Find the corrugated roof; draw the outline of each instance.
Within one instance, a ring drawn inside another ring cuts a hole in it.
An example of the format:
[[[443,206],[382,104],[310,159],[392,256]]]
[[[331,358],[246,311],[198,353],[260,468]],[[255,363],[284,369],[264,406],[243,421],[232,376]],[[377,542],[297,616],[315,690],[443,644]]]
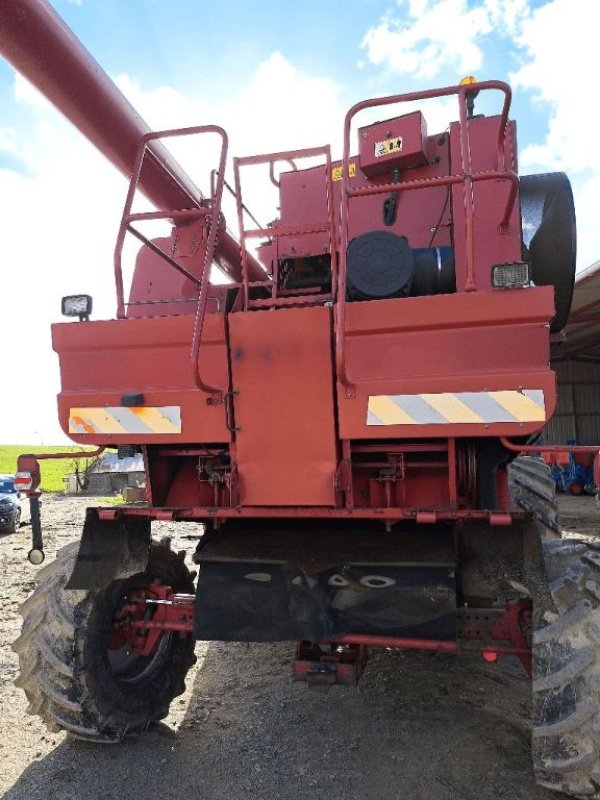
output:
[[[572,305],[567,325],[552,345],[552,361],[569,359],[600,362],[600,260],[579,274],[576,279]]]

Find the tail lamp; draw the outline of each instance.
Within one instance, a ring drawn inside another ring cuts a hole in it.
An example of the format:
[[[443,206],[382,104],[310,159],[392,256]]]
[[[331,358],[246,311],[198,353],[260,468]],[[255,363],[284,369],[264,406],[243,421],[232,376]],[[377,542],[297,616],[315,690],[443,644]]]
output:
[[[530,285],[531,281],[530,270],[530,265],[526,262],[515,262],[513,263],[497,264],[492,267],[491,281],[493,288],[522,288]]]
[[[18,472],[14,475],[13,482],[15,490],[24,492],[29,491],[32,487],[33,481],[33,477],[31,473],[23,471],[22,472]]]

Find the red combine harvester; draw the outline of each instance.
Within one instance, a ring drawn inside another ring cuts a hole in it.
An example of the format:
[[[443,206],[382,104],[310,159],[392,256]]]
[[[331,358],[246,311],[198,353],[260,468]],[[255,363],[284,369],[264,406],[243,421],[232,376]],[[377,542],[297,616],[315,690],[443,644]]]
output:
[[[543,462],[520,454],[551,417],[556,403],[555,376],[549,366],[550,333],[563,328],[569,311],[575,267],[574,209],[569,184],[564,174],[517,177],[515,124],[509,118],[510,88],[497,80],[363,101],[345,115],[343,159],[332,162],[329,146],[233,159],[240,242],[227,231],[221,210],[228,136],[216,125],[152,133],[47,3],[38,0],[6,0],[0,7],[1,50],[6,58],[44,93],[131,179],[115,253],[117,312],[114,320],[90,321],[91,300],[85,295],[63,298],[63,312],[80,319],[51,327],[63,381],[58,403],[61,427],[77,443],[144,455],[148,504],[87,509],[81,542],[67,548],[41,573],[38,587],[23,608],[24,632],[15,645],[21,661],[19,684],[47,725],[89,740],[114,742],[162,717],[184,686],[196,639],[234,641],[297,640],[295,676],[314,682],[355,682],[371,647],[479,651],[487,662],[514,653],[534,679],[533,759],[538,782],[580,797],[599,796],[598,729],[600,557],[592,546],[560,541],[552,490]],[[190,134],[221,139],[211,192],[204,197],[165,149],[162,139]],[[151,520],[198,522],[197,585],[180,556],[150,539]],[[265,227],[246,213],[248,173],[260,164],[279,189],[280,217]],[[443,133],[428,133],[425,115],[402,104],[442,97],[456,98],[456,118]],[[19,474],[31,493],[34,524],[33,562],[44,559],[38,500],[39,458],[22,455]],[[128,232],[142,241],[128,297],[123,286],[121,252]],[[170,236],[150,240],[139,230],[145,220],[170,220]],[[477,114],[476,98],[484,93],[499,98],[497,114]],[[132,211],[138,190],[155,203],[155,212]],[[216,263],[231,278],[227,286],[210,284],[211,266]],[[356,127],[361,112],[375,107],[384,121]]]

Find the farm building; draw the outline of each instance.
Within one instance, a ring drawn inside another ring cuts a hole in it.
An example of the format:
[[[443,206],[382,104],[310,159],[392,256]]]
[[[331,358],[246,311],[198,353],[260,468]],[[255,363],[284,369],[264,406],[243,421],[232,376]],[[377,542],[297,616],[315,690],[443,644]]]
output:
[[[600,260],[578,275],[575,287],[572,306],[567,326],[552,345],[551,355],[553,367],[557,375],[558,402],[556,411],[545,432],[545,438],[548,443],[564,444],[570,442],[589,444],[600,442]]]
[[[93,495],[108,495],[121,492],[127,487],[138,487],[145,484],[145,473],[142,455],[138,454],[134,456],[119,459],[116,452],[108,452],[93,461],[85,472],[74,473],[65,478],[66,492],[70,494],[82,493]]]

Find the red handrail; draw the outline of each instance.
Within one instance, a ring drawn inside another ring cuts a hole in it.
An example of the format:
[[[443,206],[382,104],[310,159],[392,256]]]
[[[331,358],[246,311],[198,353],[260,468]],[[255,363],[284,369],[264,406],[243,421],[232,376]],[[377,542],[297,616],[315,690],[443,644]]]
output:
[[[246,239],[263,237],[267,236],[275,241],[280,237],[321,231],[328,232],[329,251],[331,258],[331,278],[332,284],[331,299],[335,299],[335,289],[338,278],[338,268],[333,199],[331,153],[330,145],[251,156],[234,158],[234,170],[239,231],[242,259],[243,308],[247,311],[250,306],[249,289],[253,286],[271,286],[272,301],[287,304],[301,302],[296,299],[292,301],[287,298],[287,303],[281,298],[277,298],[277,258],[274,275],[269,276],[265,273],[265,281],[251,281],[247,261],[248,257]],[[250,165],[269,164],[269,177],[278,186],[274,173],[274,164],[281,161],[291,164],[293,171],[297,170],[295,159],[309,158],[325,156],[325,177],[328,217],[326,223],[319,222],[249,229],[244,228],[244,212],[246,208],[242,200],[241,175],[241,167]],[[259,305],[272,305],[266,301],[255,301]],[[322,300],[325,296],[319,295],[311,298]]]
[[[190,355],[194,382],[198,388],[208,394],[223,396],[224,390],[206,383],[201,376],[198,360],[207,299],[211,267],[215,252],[219,228],[221,205],[228,145],[228,136],[222,127],[213,125],[206,125],[150,132],[142,137],[134,165],[115,246],[114,262],[117,299],[117,318],[126,317],[122,268],[122,252],[126,234],[131,233],[175,269],[195,283],[199,290]],[[158,139],[213,133],[222,139],[215,191],[208,204],[188,209],[174,209],[137,213],[131,211],[149,143]],[[209,222],[209,234],[200,278],[191,273],[140,232],[132,226],[132,222],[162,219],[191,219],[206,216]]]
[[[346,374],[345,351],[346,278],[346,254],[349,236],[349,200],[353,197],[434,186],[462,183],[464,187],[466,249],[467,253],[465,291],[476,291],[474,268],[473,191],[472,183],[483,180],[510,180],[511,186],[504,215],[500,224],[501,231],[507,227],[517,196],[519,178],[514,172],[505,170],[504,165],[505,140],[511,99],[511,89],[506,83],[498,81],[488,81],[479,83],[395,95],[362,101],[354,105],[345,116],[341,184],[340,232],[340,255],[338,289],[337,293],[335,341],[336,345],[336,365],[338,380],[344,386],[347,398],[354,397],[354,387]],[[459,104],[461,160],[461,174],[417,180],[399,184],[388,184],[351,189],[349,184],[350,142],[351,124],[354,116],[365,109],[446,96],[457,95]],[[468,125],[467,94],[484,90],[498,90],[504,94],[504,99],[499,129],[497,151],[498,161],[497,170],[472,174]]]

